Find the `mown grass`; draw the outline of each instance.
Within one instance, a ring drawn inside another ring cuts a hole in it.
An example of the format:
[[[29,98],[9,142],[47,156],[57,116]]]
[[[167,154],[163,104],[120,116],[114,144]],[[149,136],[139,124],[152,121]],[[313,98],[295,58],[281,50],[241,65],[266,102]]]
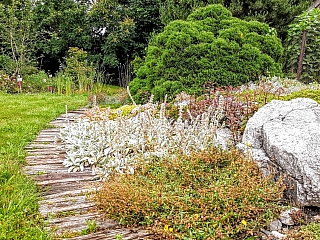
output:
[[[26,177],[22,171],[22,167],[25,162],[25,146],[32,141],[41,130],[47,127],[49,122],[65,111],[65,105],[68,105],[68,109],[74,109],[86,105],[87,96],[83,95],[68,96],[49,94],[28,95],[22,94],[11,95],[0,93],[0,239],[49,239],[50,237],[44,230],[44,223],[37,210],[38,206],[37,201],[39,198],[39,194],[33,181]]]

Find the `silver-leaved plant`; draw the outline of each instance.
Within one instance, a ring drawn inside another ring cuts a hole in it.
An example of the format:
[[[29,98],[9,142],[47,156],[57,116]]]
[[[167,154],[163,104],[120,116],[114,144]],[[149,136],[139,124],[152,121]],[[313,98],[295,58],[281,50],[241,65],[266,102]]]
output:
[[[179,154],[189,155],[193,152],[198,152],[216,145],[216,135],[219,124],[224,115],[224,98],[220,95],[218,107],[210,106],[207,111],[196,117],[185,121],[182,117],[182,106],[180,106],[179,118],[175,121],[165,116],[165,107],[166,103],[158,104],[150,102],[144,105],[136,106],[131,112],[130,116],[124,116],[120,111],[118,117],[113,120],[109,119],[110,109],[103,110],[98,107],[93,107],[82,117],[75,122],[66,125],[61,129],[60,134],[66,154],[63,165],[67,167],[69,171],[82,171],[87,167],[91,167],[93,174],[97,174],[103,178],[109,175],[113,171],[120,173],[133,173],[136,166],[155,157],[160,158],[171,158]]]

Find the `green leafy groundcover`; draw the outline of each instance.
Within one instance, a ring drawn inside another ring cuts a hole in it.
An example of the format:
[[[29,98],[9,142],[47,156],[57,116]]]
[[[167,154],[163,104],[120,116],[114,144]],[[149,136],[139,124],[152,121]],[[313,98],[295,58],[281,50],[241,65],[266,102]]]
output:
[[[252,80],[257,80],[260,75],[281,75],[282,67],[280,62],[283,52],[281,43],[274,30],[270,29],[268,25],[254,21],[249,22],[232,17],[231,13],[221,5],[210,5],[198,9],[189,15],[186,21],[180,20],[173,21],[167,25],[163,31],[152,39],[148,47],[144,62],[136,61],[137,70],[136,77],[130,84],[130,89],[136,102],[146,102],[152,93],[156,100],[163,99],[166,94],[170,97],[182,91],[192,94],[200,94],[204,83],[209,81],[214,82],[218,86],[232,85],[237,86]]]
[[[282,197],[282,188],[280,182],[274,182],[262,177],[258,167],[254,162],[244,157],[237,150],[225,151],[217,149],[212,149],[196,156],[176,158],[172,160],[156,160],[141,168],[135,175],[119,176],[114,176],[105,182],[102,189],[97,197],[100,206],[108,216],[116,219],[124,224],[139,225],[147,226],[162,239],[244,239],[254,235],[259,228],[266,225],[278,215],[280,208],[278,200]]]
[[[297,98],[309,98],[314,100],[320,104],[320,90],[302,90],[300,91],[294,92],[288,95],[281,98],[283,100],[291,100]]]

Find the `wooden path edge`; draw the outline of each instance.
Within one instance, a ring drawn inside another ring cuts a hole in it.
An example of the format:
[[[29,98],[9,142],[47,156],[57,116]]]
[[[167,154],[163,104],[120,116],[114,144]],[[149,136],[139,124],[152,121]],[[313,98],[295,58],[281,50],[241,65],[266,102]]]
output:
[[[26,164],[23,168],[24,172],[35,180],[41,191],[42,198],[39,202],[39,209],[40,213],[48,223],[48,230],[53,232],[55,239],[96,240],[123,239],[121,240],[147,239],[152,235],[145,230],[139,228],[133,229],[121,228],[117,222],[109,219],[104,219],[100,213],[95,209],[95,203],[89,200],[86,196],[88,193],[97,191],[94,185],[93,177],[90,170],[86,168],[85,172],[68,173],[67,169],[62,165],[65,155],[61,142],[57,141],[61,127],[67,124],[74,122],[87,109],[83,108],[60,115],[58,118],[49,123],[55,127],[42,130],[33,142],[28,145],[25,149],[27,153],[26,160]],[[87,233],[93,230],[89,228],[94,228],[94,233]]]

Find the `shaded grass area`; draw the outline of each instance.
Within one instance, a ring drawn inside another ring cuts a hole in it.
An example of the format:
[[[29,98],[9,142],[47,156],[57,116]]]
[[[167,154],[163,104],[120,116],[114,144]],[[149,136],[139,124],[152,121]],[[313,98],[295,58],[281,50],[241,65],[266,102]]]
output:
[[[257,164],[245,157],[235,150],[225,151],[218,149],[212,149],[190,157],[184,156],[169,160],[156,160],[143,167],[133,175],[115,175],[105,182],[102,189],[96,197],[101,209],[110,217],[114,218],[124,224],[135,225],[143,225],[148,227],[162,239],[253,239],[261,227],[266,227],[270,221],[277,217],[282,208],[280,201],[283,189],[281,182],[274,182],[269,178],[263,178]]]
[[[50,237],[44,230],[44,223],[37,210],[38,207],[37,202],[39,195],[36,187],[33,181],[27,178],[23,173],[21,168],[25,162],[25,146],[33,140],[41,130],[47,127],[49,122],[65,111],[65,105],[68,105],[69,110],[78,108],[85,105],[87,96],[83,95],[68,96],[48,94],[30,95],[19,94],[15,95],[0,93],[0,191],[0,239],[49,239]]]

